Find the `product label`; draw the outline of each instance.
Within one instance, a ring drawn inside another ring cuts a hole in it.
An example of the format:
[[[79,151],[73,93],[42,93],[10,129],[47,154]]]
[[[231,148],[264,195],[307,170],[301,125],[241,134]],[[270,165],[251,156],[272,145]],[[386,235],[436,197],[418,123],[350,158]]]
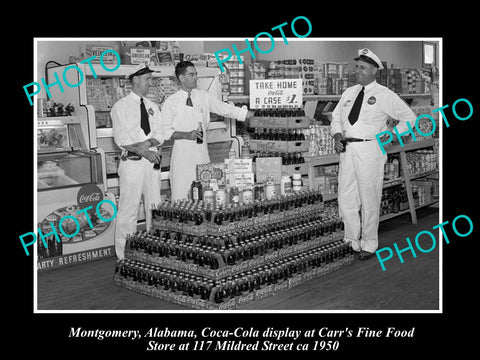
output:
[[[199,192],[197,187],[193,187],[195,188],[192,188],[192,196],[193,200],[199,200]]]

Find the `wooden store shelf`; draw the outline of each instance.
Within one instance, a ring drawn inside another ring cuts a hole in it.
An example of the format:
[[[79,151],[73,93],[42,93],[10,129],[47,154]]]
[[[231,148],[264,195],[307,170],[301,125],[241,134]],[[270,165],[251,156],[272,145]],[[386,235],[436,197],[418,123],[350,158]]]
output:
[[[398,185],[402,184],[405,180],[406,179],[404,177],[396,178],[396,179],[388,180],[384,181],[383,187],[384,189],[387,188]]]
[[[411,209],[405,209],[407,210],[400,211],[396,213],[391,213],[380,216],[380,222],[385,221],[392,218],[403,215],[411,211],[409,210]],[[419,206],[415,207],[415,210],[430,206],[439,202],[439,200],[434,200],[434,201],[423,204]]]
[[[402,168],[404,176],[396,179],[388,180],[384,182],[384,188],[386,188],[404,183],[406,188],[409,205],[409,209],[393,214],[389,214],[385,215],[380,218],[381,221],[410,212],[412,221],[415,225],[417,222],[416,209],[434,204],[437,200],[431,203],[426,204],[419,207],[415,207],[411,186],[411,180],[431,175],[438,174],[438,170],[433,170],[415,174],[409,174],[407,165],[406,152],[426,148],[434,146],[436,140],[432,139],[427,139],[406,144],[403,146],[398,145],[390,146],[386,149],[387,154],[391,154],[400,153],[400,165]],[[319,156],[313,156],[305,158],[308,165],[308,180],[310,189],[313,189],[314,180],[314,167],[330,164],[334,164],[339,162],[339,154],[331,154],[333,155]],[[338,197],[335,195],[324,195],[325,202]]]
[[[410,179],[417,179],[423,177],[429,176],[434,174],[438,174],[438,170],[433,170],[429,171],[415,174],[410,174]]]

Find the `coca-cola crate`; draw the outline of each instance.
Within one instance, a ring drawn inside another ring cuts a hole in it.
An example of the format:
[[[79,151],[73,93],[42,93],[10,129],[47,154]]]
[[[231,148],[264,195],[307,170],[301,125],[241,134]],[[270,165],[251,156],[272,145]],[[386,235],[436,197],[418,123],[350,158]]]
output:
[[[308,152],[310,143],[309,136],[306,136],[306,140],[290,141],[262,140],[252,139],[249,142],[250,150],[255,151],[280,152]]]
[[[308,165],[305,163],[301,164],[287,165],[282,165],[282,174],[285,175],[291,175],[295,173],[306,175],[308,174]]]
[[[145,283],[138,283],[120,276],[118,274],[114,275],[114,283],[127,289],[181,305],[186,307],[204,310],[223,310],[236,309],[248,304],[265,298],[283,293],[314,278],[320,277],[349,265],[353,263],[354,259],[353,255],[347,255],[323,266],[298,274],[293,277],[286,280],[282,280],[274,284],[262,286],[261,288],[226,300],[219,304],[214,302],[216,288],[213,289],[208,300],[205,300],[197,297],[192,297],[179,293],[173,293],[154,286],[150,286]]]
[[[255,128],[278,128],[289,129],[308,128],[311,122],[311,118],[304,116],[300,116],[296,117],[254,117],[250,118],[249,122],[249,126]]]
[[[181,261],[175,258],[163,257],[159,257],[155,254],[150,255],[141,250],[132,250],[127,246],[125,250],[125,254],[126,258],[142,262],[150,265],[154,265],[173,270],[183,272],[216,280],[218,280],[260,267],[266,264],[322,246],[343,238],[343,231],[339,231],[305,242],[286,247],[242,262],[234,265],[227,265],[220,254],[215,254],[219,265],[219,269],[212,269],[195,264],[190,261],[188,262]]]
[[[269,285],[265,286],[260,289],[254,291],[256,300],[260,300],[267,297],[274,295],[274,286],[272,285]]]

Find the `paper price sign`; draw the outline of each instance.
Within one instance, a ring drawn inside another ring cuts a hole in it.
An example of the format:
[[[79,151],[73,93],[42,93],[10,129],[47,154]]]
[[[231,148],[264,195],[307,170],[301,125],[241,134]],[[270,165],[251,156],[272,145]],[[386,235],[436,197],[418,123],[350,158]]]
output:
[[[268,80],[261,79],[263,80],[250,80],[249,88],[250,92],[250,108],[253,109],[279,107],[298,107],[302,106],[302,79],[272,79]]]

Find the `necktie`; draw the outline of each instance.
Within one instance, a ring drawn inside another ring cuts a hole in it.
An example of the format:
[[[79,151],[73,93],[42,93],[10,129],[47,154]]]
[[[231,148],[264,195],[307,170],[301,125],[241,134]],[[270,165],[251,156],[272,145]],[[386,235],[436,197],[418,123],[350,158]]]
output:
[[[150,127],[148,119],[148,114],[142,97],[141,100],[140,108],[141,112],[141,127],[145,133],[145,135],[148,135],[150,132]]]
[[[193,107],[192,98],[191,100],[190,93],[188,93],[187,102],[186,100],[186,105],[189,106]]]
[[[362,85],[362,88],[357,97],[348,116],[349,121],[353,126],[358,119],[360,111],[364,96],[364,89],[365,89]]]

